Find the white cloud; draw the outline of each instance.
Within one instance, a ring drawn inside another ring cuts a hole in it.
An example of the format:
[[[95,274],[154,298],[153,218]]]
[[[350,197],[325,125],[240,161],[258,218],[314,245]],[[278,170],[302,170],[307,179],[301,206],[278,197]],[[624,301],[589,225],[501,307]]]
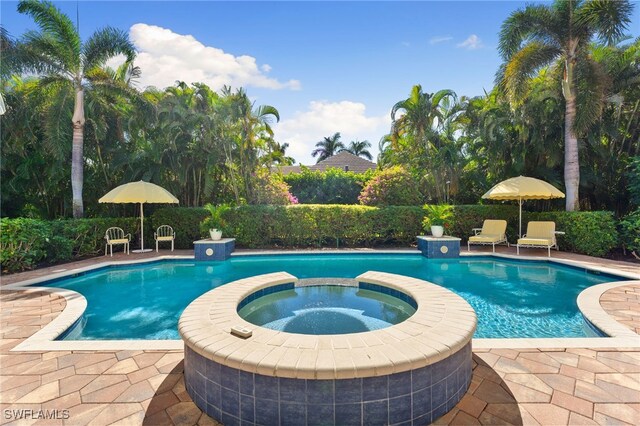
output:
[[[435,36],[431,38],[430,38],[429,42],[432,46],[433,45],[449,41],[453,39],[453,37],[449,36]]]
[[[409,47],[411,46],[410,42],[404,41],[403,42],[402,40],[401,45],[405,47]]]
[[[169,29],[137,22],[130,28],[129,35],[138,53],[134,63],[142,69],[142,75],[139,82],[142,86],[154,86],[161,88],[173,85],[177,79],[187,83],[202,82],[217,90],[224,85],[235,87],[246,86],[273,89],[282,89],[299,90],[301,86],[300,81],[291,79],[285,82],[264,75],[272,69],[268,64],[258,65],[255,57],[245,55],[235,56],[215,47],[205,45],[190,35],[177,34]]]
[[[341,132],[341,140],[346,144],[353,140],[368,140],[372,145],[370,150],[375,159],[378,143],[381,137],[389,131],[391,122],[389,114],[381,116],[367,116],[366,107],[363,103],[348,101],[335,102],[321,101],[311,101],[306,111],[297,111],[292,118],[283,120],[274,126],[275,138],[280,143],[286,142],[290,144],[287,154],[296,159],[298,163],[309,165],[315,164],[316,160],[310,155],[316,143],[325,137],[330,136],[337,132]]]
[[[482,48],[484,46],[481,40],[477,35],[473,34],[471,34],[466,40],[456,45],[460,48],[465,48],[469,50],[474,50]]]

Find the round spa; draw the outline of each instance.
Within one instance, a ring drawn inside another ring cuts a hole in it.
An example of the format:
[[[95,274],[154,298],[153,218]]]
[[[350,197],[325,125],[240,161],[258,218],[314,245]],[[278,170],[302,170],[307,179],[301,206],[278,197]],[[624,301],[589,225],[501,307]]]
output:
[[[476,328],[476,315],[469,304],[451,291],[425,281],[404,276],[371,271],[358,276],[353,283],[358,287],[299,287],[297,278],[285,272],[274,273],[247,278],[211,290],[190,304],[180,318],[179,331],[185,345],[184,369],[186,389],[196,405],[210,416],[226,425],[243,424],[336,424],[340,425],[430,423],[449,411],[464,395],[471,381],[472,369],[471,339]]]

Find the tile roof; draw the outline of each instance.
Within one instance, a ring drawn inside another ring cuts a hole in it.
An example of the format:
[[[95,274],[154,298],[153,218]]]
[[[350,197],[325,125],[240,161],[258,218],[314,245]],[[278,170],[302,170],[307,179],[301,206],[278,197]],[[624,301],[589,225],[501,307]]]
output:
[[[325,171],[329,168],[338,168],[347,171],[351,171],[357,173],[363,173],[369,170],[375,170],[377,166],[376,163],[367,160],[345,151],[342,151],[337,154],[326,159],[314,165],[308,166],[309,169],[313,171]],[[301,165],[295,166],[284,166],[280,167],[280,171],[284,175],[301,172]]]

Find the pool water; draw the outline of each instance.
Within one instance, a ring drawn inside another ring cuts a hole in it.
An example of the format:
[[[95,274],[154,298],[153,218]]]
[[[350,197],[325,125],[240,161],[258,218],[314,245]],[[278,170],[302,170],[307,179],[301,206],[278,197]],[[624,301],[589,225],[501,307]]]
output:
[[[50,286],[66,288],[79,292],[87,299],[88,306],[84,315],[85,325],[77,339],[179,339],[177,325],[180,315],[189,303],[207,291],[232,281],[260,274],[285,271],[299,278],[322,278],[329,277],[352,278],[370,270],[401,274],[433,282],[458,294],[471,304],[478,316],[478,327],[474,337],[584,337],[583,322],[576,301],[578,294],[585,288],[599,283],[623,280],[618,277],[596,274],[584,270],[547,262],[509,260],[490,257],[478,257],[440,260],[428,259],[419,254],[372,254],[330,254],[235,256],[223,262],[204,262],[169,260],[139,265],[125,265],[99,270],[75,277],[51,282]]]
[[[251,323],[276,330],[294,333],[318,335],[356,333],[385,328],[403,321],[415,313],[415,309],[407,303],[395,297],[375,291],[350,287],[330,285],[320,285],[316,286],[300,287],[291,290],[280,291],[259,298],[247,304],[238,312],[241,317]]]

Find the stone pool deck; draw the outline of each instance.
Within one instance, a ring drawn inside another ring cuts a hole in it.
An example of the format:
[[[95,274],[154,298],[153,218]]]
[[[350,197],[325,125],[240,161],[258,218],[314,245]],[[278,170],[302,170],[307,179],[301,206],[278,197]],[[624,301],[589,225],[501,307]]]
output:
[[[64,309],[65,299],[49,293],[1,290],[0,298],[0,424],[140,425],[206,425],[215,423],[194,405],[183,386],[183,351],[99,351],[9,352],[16,346],[47,324]],[[452,411],[438,420],[436,424],[535,424],[547,425],[574,424],[640,424],[640,350],[620,348],[595,349],[583,348],[526,349],[510,348],[506,349],[474,349],[474,366],[472,384],[464,397]],[[640,283],[608,290],[600,298],[601,306],[614,318],[637,334],[640,316]],[[3,285],[50,274],[58,270],[91,265],[106,261],[153,257],[156,253],[138,255],[97,258],[50,268],[2,277]],[[639,265],[554,252],[552,257],[584,261],[591,264],[638,273]],[[54,413],[58,419],[43,419],[36,416]],[[177,252],[173,255],[192,255],[192,251]],[[538,254],[532,249],[527,255]]]

